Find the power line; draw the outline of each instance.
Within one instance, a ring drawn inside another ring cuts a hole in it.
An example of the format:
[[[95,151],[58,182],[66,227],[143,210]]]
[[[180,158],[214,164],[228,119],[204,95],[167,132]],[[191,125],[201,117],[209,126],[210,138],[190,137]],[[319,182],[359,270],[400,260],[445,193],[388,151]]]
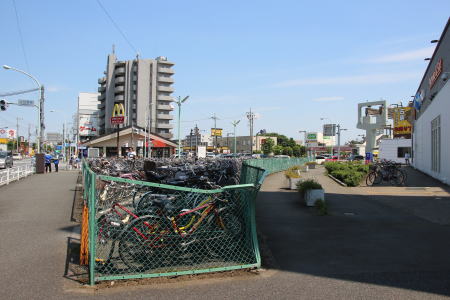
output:
[[[12,0],[14,8],[16,19],[18,30],[19,33],[22,50],[26,66],[27,71],[29,72],[29,65],[25,49],[25,47],[22,32],[20,24],[19,19],[17,8],[15,0]]]
[[[103,11],[110,20],[114,26],[119,32],[128,44],[133,50],[136,53],[138,53],[137,49],[133,46],[133,45],[128,39],[124,33],[117,24],[111,16],[107,11],[100,1],[101,0],[96,0],[99,5]]]

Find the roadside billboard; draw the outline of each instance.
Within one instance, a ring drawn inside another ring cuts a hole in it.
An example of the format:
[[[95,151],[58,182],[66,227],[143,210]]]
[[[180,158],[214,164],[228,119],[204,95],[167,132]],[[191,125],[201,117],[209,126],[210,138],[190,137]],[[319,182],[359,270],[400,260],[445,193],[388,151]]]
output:
[[[306,135],[306,142],[308,143],[313,142],[317,142],[317,132],[308,132]]]
[[[414,116],[413,115],[413,108],[411,107],[399,107],[393,109],[394,132],[393,134],[394,138],[398,138],[401,137],[409,139],[411,138],[412,130],[412,125]]]
[[[324,124],[323,129],[323,136],[326,137],[335,136],[336,134],[336,124]]]
[[[211,136],[216,136],[221,137],[222,135],[222,128],[211,128]]]
[[[11,139],[15,139],[16,137],[16,130],[14,129],[0,129],[0,138]]]
[[[79,118],[79,135],[82,136],[97,136],[98,134],[98,116],[96,115],[80,115]]]

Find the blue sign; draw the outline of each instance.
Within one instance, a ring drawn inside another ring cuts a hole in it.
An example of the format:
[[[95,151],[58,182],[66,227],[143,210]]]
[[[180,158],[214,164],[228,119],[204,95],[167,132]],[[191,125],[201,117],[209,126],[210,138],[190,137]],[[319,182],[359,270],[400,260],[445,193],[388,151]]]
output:
[[[373,153],[371,152],[366,152],[365,160],[368,161],[372,161],[373,159]]]
[[[62,146],[61,145],[57,145],[55,149],[58,150],[62,150]]]

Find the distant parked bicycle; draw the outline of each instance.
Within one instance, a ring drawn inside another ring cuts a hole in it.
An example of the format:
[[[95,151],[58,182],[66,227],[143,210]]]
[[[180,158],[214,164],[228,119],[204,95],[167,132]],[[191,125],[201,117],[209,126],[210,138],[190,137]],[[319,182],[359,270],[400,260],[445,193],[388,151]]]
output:
[[[388,182],[392,185],[400,186],[405,184],[407,179],[405,170],[401,169],[401,165],[396,163],[392,161],[383,160],[372,165],[369,173],[366,178],[366,185],[369,186],[380,184],[383,182]]]

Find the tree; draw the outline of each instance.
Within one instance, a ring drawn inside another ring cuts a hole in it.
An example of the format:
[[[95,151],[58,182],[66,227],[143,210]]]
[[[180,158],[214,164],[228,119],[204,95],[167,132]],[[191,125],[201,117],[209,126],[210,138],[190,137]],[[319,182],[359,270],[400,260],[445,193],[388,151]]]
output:
[[[265,155],[267,155],[273,152],[273,150],[275,143],[271,138],[266,138],[268,139],[265,139],[263,144],[262,145],[262,150]]]
[[[282,153],[283,149],[284,148],[280,145],[277,145],[273,147],[273,153],[276,155],[278,155]]]
[[[293,155],[293,149],[291,147],[287,146],[285,147],[283,147],[283,154],[291,156]]]
[[[299,145],[294,145],[296,146],[292,147],[294,157],[295,156],[296,157],[300,157],[301,155],[301,146]]]

